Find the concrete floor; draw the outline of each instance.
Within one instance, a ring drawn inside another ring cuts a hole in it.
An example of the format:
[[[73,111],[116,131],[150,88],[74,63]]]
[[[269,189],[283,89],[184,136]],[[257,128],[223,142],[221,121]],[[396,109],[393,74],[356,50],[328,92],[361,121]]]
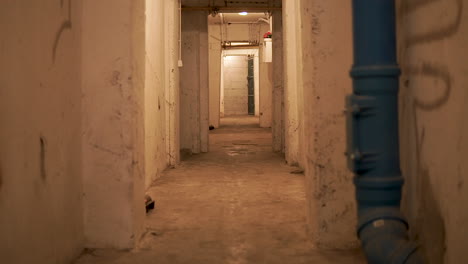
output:
[[[290,173],[296,169],[285,164],[284,159],[271,151],[271,134],[269,129],[258,128],[258,119],[254,117],[229,117],[222,120],[221,127],[210,132],[210,152],[192,156],[175,169],[170,169],[150,188],[149,192],[156,202],[156,209],[147,216],[147,230],[138,248],[132,251],[89,250],[75,264],[91,264],[200,263],[224,263],[233,264],[256,263],[317,263],[321,264],[334,263],[365,263],[359,251],[325,251],[315,249],[306,237],[305,214],[306,203],[303,174]]]

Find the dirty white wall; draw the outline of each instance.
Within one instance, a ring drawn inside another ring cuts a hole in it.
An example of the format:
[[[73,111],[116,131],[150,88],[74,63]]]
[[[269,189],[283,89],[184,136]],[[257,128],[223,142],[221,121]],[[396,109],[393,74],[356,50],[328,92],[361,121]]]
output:
[[[277,152],[284,153],[285,149],[284,139],[285,135],[285,128],[284,124],[285,120],[284,109],[284,96],[283,63],[283,30],[282,11],[274,11],[272,15],[273,17],[273,30],[272,34],[273,52],[272,64],[273,70],[273,84],[272,107],[272,131],[273,143],[272,141],[273,151]]]
[[[412,236],[422,243],[423,252],[428,258],[429,263],[444,263],[451,264],[460,263],[466,258],[468,230],[466,226],[468,215],[466,208],[468,201],[468,106],[468,56],[466,52],[468,45],[468,9],[467,2],[462,0],[432,1],[417,2],[397,0],[399,62],[402,69],[400,88],[400,144],[402,174],[405,178],[403,208],[410,222]]]
[[[85,0],[83,5],[82,50],[82,141],[83,155],[82,166],[83,170],[84,228],[86,247],[95,248],[111,247],[116,248],[130,248],[134,246],[142,230],[144,214],[144,173],[145,169],[144,126],[145,40],[145,0],[105,0],[101,1]]]
[[[315,244],[323,248],[352,248],[358,246],[355,229],[356,225],[356,209],[352,179],[353,175],[347,168],[344,154],[346,141],[345,130],[345,118],[343,114],[345,96],[351,92],[352,86],[349,70],[352,64],[352,48],[351,5],[350,1],[334,0],[300,0],[295,3],[301,15],[302,31],[301,35],[303,51],[302,55],[303,105],[303,136],[299,138],[304,146],[305,171],[308,200],[308,229]]]
[[[208,62],[208,14],[204,12],[183,11],[182,16],[182,54],[183,66],[180,70],[180,141],[180,147],[183,152],[193,153],[208,152],[209,106]]]
[[[146,0],[146,41],[145,64],[145,92],[144,96],[145,100],[145,187],[149,187],[151,183],[155,180],[168,165],[176,165],[178,161],[179,149],[177,145],[179,140],[178,133],[176,125],[179,123],[176,115],[178,110],[178,102],[176,101],[178,96],[178,69],[177,65],[178,53],[178,27],[177,0],[166,1],[158,0]]]
[[[148,187],[160,174],[167,167],[166,152],[166,113],[165,64],[163,63],[165,59],[165,25],[163,20],[165,12],[163,0],[146,0],[146,41],[145,64],[145,87],[144,91],[145,107],[145,187]]]
[[[222,81],[224,82],[224,95],[222,99],[224,100],[224,116],[241,115],[248,115],[248,83],[247,79],[248,71],[248,65],[247,56],[235,56],[225,56],[223,60],[223,65],[224,77]]]
[[[81,90],[80,86],[81,66],[81,1],[63,1],[63,5],[58,1],[2,1],[0,11],[0,31],[2,35],[0,42],[0,214],[0,250],[1,262],[22,264],[31,263],[45,264],[54,263],[68,263],[81,252],[84,240],[83,231],[81,165]]]

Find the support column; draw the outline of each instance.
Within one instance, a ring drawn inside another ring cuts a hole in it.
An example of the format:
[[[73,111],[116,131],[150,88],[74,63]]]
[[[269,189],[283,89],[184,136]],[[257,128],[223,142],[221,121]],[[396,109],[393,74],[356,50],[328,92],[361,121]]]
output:
[[[182,15],[182,56],[183,66],[180,70],[180,80],[181,102],[180,112],[181,150],[190,153],[198,153],[208,151],[209,106],[208,63],[208,33],[207,13],[202,11],[198,12],[188,11],[184,11]]]
[[[285,133],[285,157],[288,164],[293,165],[300,165],[301,156],[300,149],[302,145],[300,141],[300,137],[302,129],[302,119],[298,118],[302,110],[302,95],[300,98],[298,94],[302,94],[302,72],[298,69],[302,69],[302,53],[301,32],[300,15],[298,17],[300,0],[283,1],[284,49],[284,77]]]
[[[282,11],[273,11],[273,30],[272,34],[273,50],[273,87],[272,110],[272,123],[273,151],[284,153],[285,149],[284,138],[285,137],[284,130],[284,122],[285,118],[284,111],[284,96],[283,73],[283,34]]]
[[[179,52],[179,22],[180,24],[178,0],[171,0],[169,1],[164,1],[165,10],[164,15],[166,42],[165,40],[166,62],[165,64],[166,82],[165,86],[166,90],[165,94],[166,98],[166,141],[167,164],[171,166],[177,165],[180,161],[180,112],[179,114],[180,105],[179,68],[177,64]]]
[[[217,24],[210,24],[209,27],[209,85],[210,89],[209,93],[210,101],[210,113],[209,111],[210,124],[208,125],[212,125],[216,128],[219,128],[220,120],[220,103],[221,69],[221,60],[222,56],[221,41],[221,26]]]
[[[144,212],[144,118],[145,46],[145,0],[84,0],[83,5],[82,50],[82,114],[82,153],[85,248],[133,248],[143,229]]]
[[[313,241],[318,247],[342,249],[358,247],[355,229],[356,221],[354,194],[354,189],[352,185],[352,175],[347,168],[344,153],[346,147],[345,118],[343,112],[344,106],[343,97],[351,91],[352,82],[348,74],[352,59],[352,48],[351,5],[350,1],[334,0],[301,0],[302,31],[303,89],[304,133],[304,146],[306,155],[305,168],[308,208],[307,218],[309,231]]]

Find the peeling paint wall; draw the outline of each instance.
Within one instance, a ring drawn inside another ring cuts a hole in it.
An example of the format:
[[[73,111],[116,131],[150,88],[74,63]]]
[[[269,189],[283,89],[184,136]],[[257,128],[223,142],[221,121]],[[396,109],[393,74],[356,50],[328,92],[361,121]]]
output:
[[[180,71],[180,147],[182,152],[193,153],[208,152],[209,107],[208,61],[208,14],[202,11],[198,12],[184,11],[182,14],[182,54],[183,66]]]
[[[351,5],[350,1],[334,0],[300,0],[299,10],[301,10],[302,36],[303,92],[303,136],[299,136],[299,140],[304,147],[303,155],[308,197],[308,229],[315,244],[323,248],[336,248],[340,249],[358,247],[358,242],[356,236],[356,207],[352,179],[353,175],[347,168],[344,154],[346,141],[345,126],[345,117],[343,113],[345,96],[352,91],[352,83],[348,73],[352,63],[352,48]]]
[[[144,214],[144,177],[145,167],[144,120],[145,48],[145,0],[107,0],[99,1],[87,0],[83,2],[82,55],[82,112],[82,136],[83,158],[82,163],[84,187],[84,230],[86,247],[97,248],[132,248],[138,240],[142,229]]]
[[[68,263],[81,252],[84,240],[83,231],[81,165],[81,90],[80,82],[81,74],[81,1],[71,0],[58,1],[54,0],[28,1],[5,0],[1,2],[0,15],[0,78],[0,253],[2,263],[24,264],[29,263],[45,264],[56,263]]]
[[[405,178],[403,208],[410,222],[412,236],[423,245],[423,252],[428,258],[429,263],[444,263],[453,264],[463,262],[468,248],[466,241],[468,234],[468,212],[466,208],[468,201],[468,120],[468,56],[466,52],[468,45],[468,2],[461,0],[431,1],[416,1],[398,0],[397,4],[398,24],[398,48],[399,60],[402,70],[400,89],[400,141],[402,174]]]

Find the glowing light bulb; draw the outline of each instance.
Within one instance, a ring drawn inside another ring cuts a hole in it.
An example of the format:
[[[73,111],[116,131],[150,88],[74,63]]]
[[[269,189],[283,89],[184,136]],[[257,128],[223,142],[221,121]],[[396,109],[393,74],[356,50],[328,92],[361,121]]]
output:
[[[239,15],[245,16],[249,13],[246,12],[240,12]]]

